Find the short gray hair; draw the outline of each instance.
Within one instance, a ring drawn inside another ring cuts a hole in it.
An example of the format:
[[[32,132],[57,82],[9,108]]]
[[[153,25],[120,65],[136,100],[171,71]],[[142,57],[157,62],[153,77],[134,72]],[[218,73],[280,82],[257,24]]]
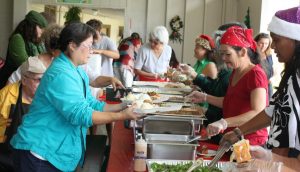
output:
[[[166,28],[167,27],[162,26],[158,26],[154,28],[153,31],[150,32],[150,39],[156,40],[154,39],[158,40],[165,45],[167,45],[169,41],[169,34]]]

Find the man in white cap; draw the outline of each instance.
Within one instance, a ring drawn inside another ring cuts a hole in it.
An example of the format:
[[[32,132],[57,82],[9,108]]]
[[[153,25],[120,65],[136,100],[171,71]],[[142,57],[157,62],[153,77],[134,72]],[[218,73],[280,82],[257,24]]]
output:
[[[27,59],[21,66],[21,81],[6,86],[0,90],[0,153],[0,171],[9,171],[12,169],[11,150],[9,144],[10,139],[16,131],[21,122],[23,116],[28,110],[33,98],[44,72],[46,71],[46,68],[42,61],[36,56]]]

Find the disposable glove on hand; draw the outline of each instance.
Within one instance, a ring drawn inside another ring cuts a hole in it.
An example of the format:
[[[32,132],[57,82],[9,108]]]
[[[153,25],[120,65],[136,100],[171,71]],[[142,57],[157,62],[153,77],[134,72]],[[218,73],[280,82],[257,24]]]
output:
[[[271,150],[266,149],[260,146],[250,146],[250,153],[253,158],[258,159],[259,159],[263,160],[268,161],[272,160],[272,154]]]
[[[214,136],[220,133],[221,132],[222,132],[227,128],[227,124],[226,120],[222,118],[223,119],[221,119],[218,121],[212,123],[208,125],[207,130],[207,132],[209,137]]]
[[[186,98],[190,100],[194,103],[199,103],[206,102],[206,100],[207,94],[202,92],[197,91],[193,91],[193,92],[186,97]]]
[[[197,77],[197,72],[190,66],[186,64],[181,64],[178,69],[179,69],[180,72],[184,74],[185,74],[193,79],[195,79],[196,75]]]

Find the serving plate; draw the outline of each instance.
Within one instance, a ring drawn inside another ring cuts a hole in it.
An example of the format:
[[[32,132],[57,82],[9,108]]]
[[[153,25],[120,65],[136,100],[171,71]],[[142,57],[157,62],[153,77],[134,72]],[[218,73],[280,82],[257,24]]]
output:
[[[209,152],[205,153],[197,152],[197,156],[198,155],[206,157],[212,157],[216,155],[217,151],[208,149],[207,151]]]

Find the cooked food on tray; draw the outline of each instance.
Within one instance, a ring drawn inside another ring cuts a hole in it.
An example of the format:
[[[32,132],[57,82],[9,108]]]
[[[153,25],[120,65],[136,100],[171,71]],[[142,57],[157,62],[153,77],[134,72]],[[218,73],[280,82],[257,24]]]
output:
[[[152,172],[177,172],[181,171],[184,172],[188,170],[192,165],[194,163],[190,162],[188,163],[180,163],[175,165],[175,164],[170,165],[168,164],[163,163],[163,164],[156,163],[152,163],[150,168]],[[212,167],[210,170],[207,166],[202,165],[204,166],[200,166],[193,170],[193,172],[221,172],[223,171],[216,167]]]
[[[191,89],[191,87],[187,85],[186,85],[183,83],[169,83],[165,85],[165,88],[178,88]]]
[[[126,100],[131,101],[135,101],[137,98],[134,94],[130,93],[125,97]]]
[[[147,94],[153,99],[151,100],[156,100],[160,98],[160,94],[156,93],[158,92],[152,91],[151,92],[147,92]]]
[[[187,85],[191,85],[192,83],[192,79],[185,74],[184,74],[180,71],[173,68],[169,68],[166,74],[166,77],[170,79],[170,81],[175,82],[181,82],[186,84]]]
[[[143,102],[145,103],[142,104],[140,109],[147,110],[145,109],[150,109],[154,108],[155,105],[148,103]]]
[[[184,102],[184,97],[178,96],[173,96],[169,98],[169,101],[182,102]]]
[[[191,115],[200,116],[204,116],[204,111],[201,107],[193,108],[184,107],[177,111],[173,111],[163,112],[163,114],[172,115]]]
[[[231,162],[234,158],[238,163],[249,162],[251,159],[250,149],[249,140],[244,139],[238,142],[233,145],[233,152],[231,157],[230,158]]]
[[[143,101],[150,102],[150,103],[152,102],[152,98],[147,94],[135,94],[129,93],[127,96],[122,99],[123,100],[128,101],[132,101],[132,102],[140,100]]]

